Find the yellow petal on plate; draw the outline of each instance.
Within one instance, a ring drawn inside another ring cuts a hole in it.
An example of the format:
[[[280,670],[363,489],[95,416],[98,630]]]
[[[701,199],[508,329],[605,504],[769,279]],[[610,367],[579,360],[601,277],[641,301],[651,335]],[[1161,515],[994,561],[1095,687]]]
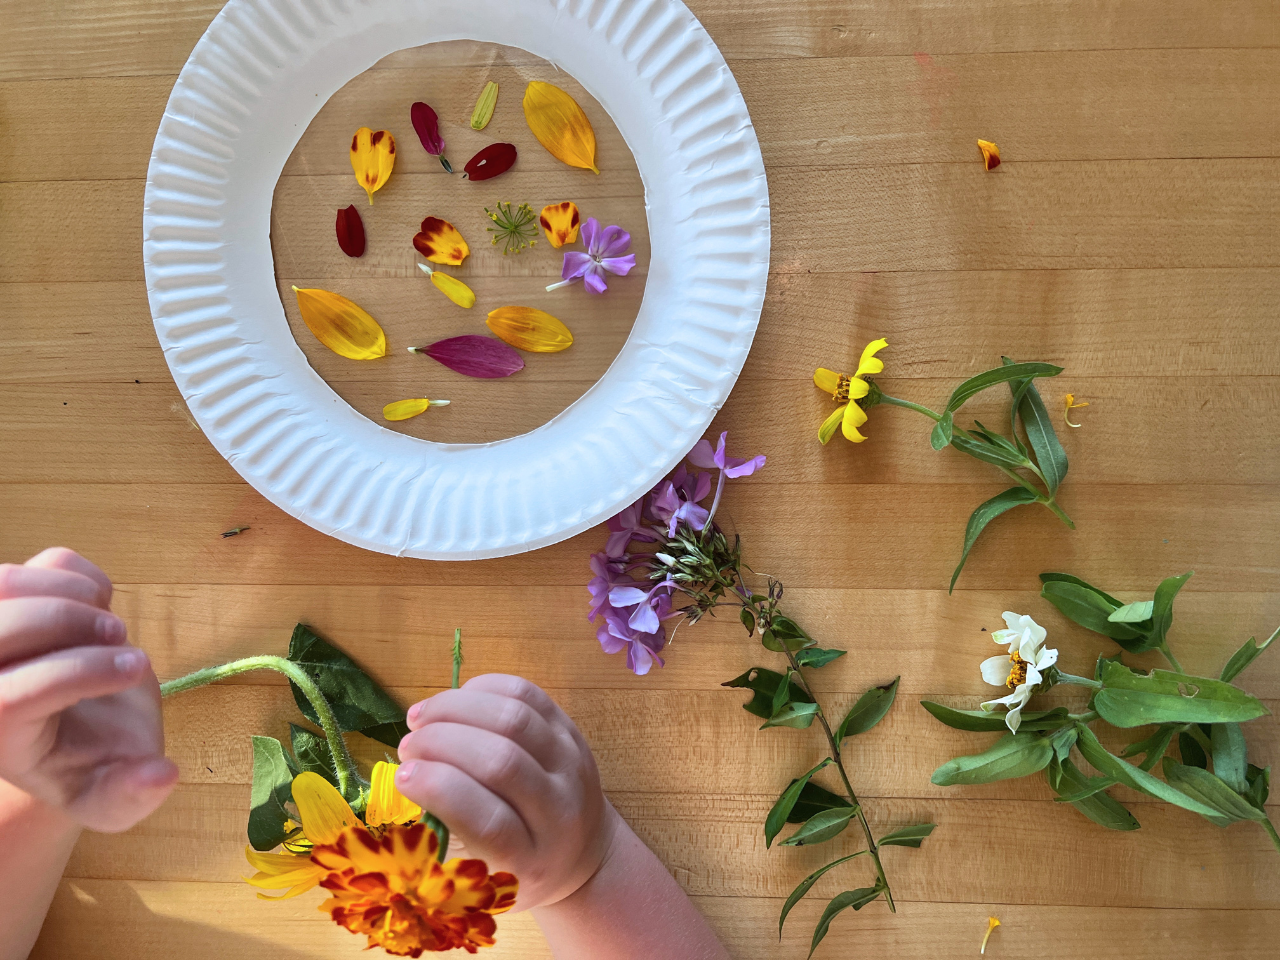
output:
[[[352,301],[336,293],[319,289],[302,289],[294,287],[301,315],[307,326],[320,342],[339,355],[356,360],[369,360],[383,357],[386,352],[385,334],[379,324],[365,311]]]
[[[400,421],[409,419],[422,413],[432,406],[449,405],[449,400],[431,400],[424,398],[416,398],[393,402],[384,406],[383,413],[384,419],[391,421]]]
[[[531,352],[553,353],[561,351],[572,345],[573,339],[571,332],[561,321],[546,312],[533,308],[521,306],[508,306],[496,309],[488,314],[487,325],[498,337],[514,347]]]
[[[330,782],[314,772],[306,771],[297,776],[292,782],[292,795],[301,817],[304,832],[308,840],[317,845],[334,843],[345,827],[359,825],[360,821],[344,798]]]
[[[395,785],[395,774],[400,765],[380,760],[374,766],[371,777],[370,792],[365,817],[366,825],[370,827],[415,822],[421,818],[423,812],[421,807],[403,795]],[[415,401],[401,401],[407,403]]]
[[[382,187],[390,177],[395,159],[395,145],[393,136],[386,130],[374,131],[362,126],[353,137],[350,149],[351,164],[357,180],[373,202],[373,193]]]
[[[460,233],[450,222],[434,217],[427,217],[422,221],[420,232],[413,238],[413,245],[423,257],[432,262],[455,266],[460,265],[469,254],[469,247]]]
[[[523,107],[528,125],[541,144],[554,156],[567,164],[599,173],[595,159],[596,141],[593,129],[584,111],[570,95],[558,87],[544,82],[533,81],[528,84],[523,101]]]
[[[549,204],[542,209],[539,222],[552,246],[558,248],[577,241],[580,227],[580,214],[576,205],[571,200],[556,204]]]
[[[471,127],[476,130],[483,130],[491,120],[494,111],[499,88],[497,82],[489,81],[483,89],[478,99],[470,121]]]

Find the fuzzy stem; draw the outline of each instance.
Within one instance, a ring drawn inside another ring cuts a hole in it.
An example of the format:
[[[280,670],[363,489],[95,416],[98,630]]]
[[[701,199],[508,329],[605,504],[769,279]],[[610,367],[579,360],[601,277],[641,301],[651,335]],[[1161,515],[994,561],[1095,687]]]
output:
[[[1269,819],[1264,817],[1260,823],[1266,831],[1276,849],[1280,852],[1280,834],[1277,833],[1276,829]]]
[[[350,802],[357,801],[362,785],[331,708],[323,694],[312,678],[298,665],[284,658],[270,655],[261,655],[231,662],[220,666],[203,669],[161,685],[161,695],[165,697],[209,684],[239,674],[262,669],[274,670],[285,675],[302,690],[318,717],[334,761],[340,793]]]
[[[1074,684],[1088,687],[1095,690],[1102,689],[1103,684],[1099,681],[1062,672],[1059,673],[1061,683]]]
[[[1177,673],[1183,673],[1185,672],[1180,664],[1171,652],[1166,641],[1161,643],[1158,648],[1162,653],[1169,663]]]
[[[881,394],[879,402],[914,410],[927,416],[936,421],[941,420],[941,415],[928,408],[918,404],[908,401]]]
[[[455,689],[459,688],[460,672],[463,660],[461,636],[461,627],[455,628],[455,634],[453,648],[453,657],[452,678],[451,687]]]

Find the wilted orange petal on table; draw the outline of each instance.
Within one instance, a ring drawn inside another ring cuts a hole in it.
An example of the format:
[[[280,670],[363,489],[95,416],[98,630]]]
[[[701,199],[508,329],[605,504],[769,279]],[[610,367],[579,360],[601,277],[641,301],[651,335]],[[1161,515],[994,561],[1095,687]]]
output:
[[[335,293],[319,289],[301,289],[294,286],[295,292],[302,318],[310,330],[325,346],[342,356],[357,360],[366,360],[384,357],[386,350],[385,334],[379,324],[365,311],[350,300]]]
[[[521,306],[508,306],[496,309],[489,313],[486,323],[497,336],[512,346],[531,352],[560,352],[573,344],[573,337],[568,328],[554,316],[538,309]]]
[[[1001,162],[998,144],[978,138],[977,143],[982,153],[986,170],[991,170],[998,166]]]
[[[596,141],[593,129],[584,111],[570,95],[556,86],[544,82],[534,81],[529,83],[523,101],[523,107],[528,125],[541,144],[554,156],[567,164],[599,173],[595,159]]]
[[[552,246],[558,248],[577,241],[580,227],[580,214],[576,204],[570,201],[547,205],[542,209],[539,222]]]
[[[361,127],[353,137],[350,149],[351,164],[357,180],[373,202],[373,193],[384,185],[390,177],[395,159],[395,142],[389,131],[383,130],[375,132],[366,127]]]
[[[422,221],[421,230],[413,239],[413,245],[425,258],[432,262],[457,266],[461,264],[469,254],[469,247],[458,230],[450,222],[434,217],[427,217]]]

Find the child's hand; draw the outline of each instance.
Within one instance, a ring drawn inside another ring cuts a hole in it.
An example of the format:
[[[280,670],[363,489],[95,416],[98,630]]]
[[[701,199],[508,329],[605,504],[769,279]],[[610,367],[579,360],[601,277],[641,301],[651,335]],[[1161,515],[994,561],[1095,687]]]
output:
[[[89,828],[105,831],[125,830],[155,810],[167,796],[179,774],[175,765],[165,758],[158,683],[145,653],[127,644],[125,623],[108,610],[113,586],[98,567],[68,549],[50,548],[22,565],[0,565],[0,777]]]
[[[411,733],[401,741],[397,784],[402,793],[443,820],[473,855],[486,859],[491,869],[509,870],[520,880],[517,911],[554,903],[572,894],[596,872],[608,852],[619,818],[602,793],[593,754],[575,725],[541,688],[520,677],[493,674],[475,677],[458,690],[447,690],[412,707],[407,714]]]

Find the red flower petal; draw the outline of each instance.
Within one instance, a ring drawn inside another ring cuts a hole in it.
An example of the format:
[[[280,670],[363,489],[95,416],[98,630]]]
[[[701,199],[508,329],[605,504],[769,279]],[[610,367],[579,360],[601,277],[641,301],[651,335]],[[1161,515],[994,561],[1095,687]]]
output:
[[[476,181],[486,180],[508,171],[517,159],[517,149],[512,143],[495,143],[484,148],[469,160],[464,168],[467,178]]]
[[[434,110],[427,104],[423,102],[415,102],[411,108],[411,122],[426,152],[431,155],[438,156],[444,152],[445,144],[439,132],[438,117]]]
[[[344,209],[339,209],[337,213],[336,228],[337,241],[343,252],[350,257],[358,258],[365,252],[366,240],[362,220],[355,206],[351,205]]]
[[[524,368],[524,361],[514,349],[502,341],[478,335],[463,335],[438,341],[424,348],[410,348],[411,352],[424,353],[454,371],[464,375],[479,378],[499,378],[509,376]]]

